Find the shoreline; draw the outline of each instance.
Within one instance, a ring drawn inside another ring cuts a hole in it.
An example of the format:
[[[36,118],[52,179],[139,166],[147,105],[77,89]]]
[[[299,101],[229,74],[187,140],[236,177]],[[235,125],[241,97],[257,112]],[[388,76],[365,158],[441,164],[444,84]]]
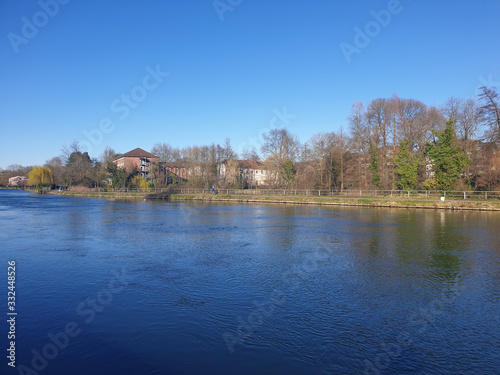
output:
[[[292,204],[326,206],[344,206],[367,207],[396,208],[409,208],[471,211],[500,211],[500,201],[492,199],[490,202],[477,200],[454,200],[442,201],[433,199],[403,198],[389,198],[371,197],[349,198],[322,197],[304,196],[291,196],[247,195],[232,195],[188,194],[146,193],[95,192],[65,192],[50,192],[49,194],[66,196],[96,198],[103,198],[115,200],[119,199],[130,200],[146,200],[185,201],[197,201],[218,203],[219,202],[252,203]]]

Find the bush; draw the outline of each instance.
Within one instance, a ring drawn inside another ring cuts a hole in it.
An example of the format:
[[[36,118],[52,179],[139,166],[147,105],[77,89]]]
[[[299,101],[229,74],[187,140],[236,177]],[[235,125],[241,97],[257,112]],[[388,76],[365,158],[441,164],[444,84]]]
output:
[[[422,185],[425,190],[429,190],[432,191],[437,190],[437,182],[435,179],[427,178]]]

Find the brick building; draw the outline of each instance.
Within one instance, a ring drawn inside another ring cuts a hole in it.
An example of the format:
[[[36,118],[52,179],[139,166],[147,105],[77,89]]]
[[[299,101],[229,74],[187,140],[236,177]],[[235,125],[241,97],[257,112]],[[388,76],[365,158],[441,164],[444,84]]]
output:
[[[134,169],[138,170],[140,176],[150,181],[152,180],[153,166],[158,164],[159,158],[155,155],[144,150],[139,147],[124,154],[118,155],[116,159],[112,161],[119,168],[123,168],[129,173],[133,171]]]

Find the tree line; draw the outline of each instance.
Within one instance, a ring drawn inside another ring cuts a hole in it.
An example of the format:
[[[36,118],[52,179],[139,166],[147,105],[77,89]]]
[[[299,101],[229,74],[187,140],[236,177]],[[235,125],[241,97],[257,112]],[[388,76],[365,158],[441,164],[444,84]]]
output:
[[[51,170],[52,184],[67,186],[106,187],[161,187],[170,184],[205,188],[212,186],[239,188],[252,187],[252,181],[240,171],[239,159],[259,162],[259,167],[267,171],[267,186],[275,188],[343,190],[348,189],[371,190],[375,189],[470,190],[500,190],[500,101],[497,89],[493,87],[480,87],[478,97],[464,98],[451,97],[441,107],[429,106],[418,100],[401,98],[395,95],[389,98],[377,98],[368,103],[357,102],[352,105],[345,130],[342,126],[337,131],[318,133],[303,143],[286,128],[274,129],[263,135],[261,148],[244,149],[239,156],[232,147],[229,138],[222,144],[216,144],[178,148],[166,143],[158,143],[149,151],[158,156],[160,164],[154,167],[152,181],[146,181],[133,172],[118,169],[112,161],[120,154],[108,146],[99,158],[93,158],[81,150],[77,141],[63,148],[61,154],[48,160],[43,167]],[[169,165],[178,165],[195,171],[187,181],[166,172]],[[10,166],[6,170],[0,171],[0,184],[4,184],[9,175],[24,174],[33,168]],[[221,168],[222,163],[226,166],[224,174]]]

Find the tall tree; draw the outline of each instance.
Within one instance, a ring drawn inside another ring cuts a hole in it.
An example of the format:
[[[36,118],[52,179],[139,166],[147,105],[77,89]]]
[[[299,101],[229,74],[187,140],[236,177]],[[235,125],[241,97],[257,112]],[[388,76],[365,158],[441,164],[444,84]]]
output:
[[[369,149],[370,159],[370,164],[368,168],[371,172],[372,176],[372,180],[371,181],[372,185],[380,189],[382,189],[381,179],[379,167],[379,150],[371,141],[370,143]]]
[[[161,163],[174,161],[173,160],[173,148],[170,144],[162,143],[156,143],[151,150],[151,154],[152,153],[158,156],[159,160]]]
[[[398,108],[399,130],[399,140],[406,141],[411,151],[420,150],[424,148],[432,129],[428,121],[427,114],[427,106],[423,103],[414,99],[400,99]]]
[[[330,189],[332,184],[333,163],[332,152],[335,138],[335,134],[332,132],[330,133],[320,133],[313,135],[308,143],[312,161],[315,165],[318,172],[317,181],[317,187]]]
[[[496,142],[500,141],[500,100],[499,95],[495,87],[487,87],[483,86],[479,88],[480,92],[478,96],[482,103],[481,111],[486,124],[489,126],[489,130],[488,135],[491,140]]]
[[[396,181],[394,181],[395,185],[399,188],[405,190],[414,190],[418,180],[418,169],[421,164],[421,160],[420,156],[416,156],[411,152],[409,144],[407,141],[401,141],[399,145],[401,150],[397,154],[395,160],[396,167],[395,172]]]
[[[53,183],[57,185],[61,185],[65,184],[64,177],[66,173],[66,169],[61,160],[61,158],[56,156],[50,159],[45,162],[44,167],[48,168],[52,171],[53,175]]]
[[[341,125],[339,134],[337,135],[334,147],[332,151],[332,158],[334,161],[336,172],[340,186],[339,187],[342,192],[344,189],[344,181],[346,168],[346,164],[348,151],[346,139]]]
[[[366,154],[368,150],[367,144],[368,138],[369,140],[366,124],[366,117],[363,103],[359,102],[352,104],[350,116],[347,118],[351,135],[351,139],[354,156],[354,167],[351,174],[355,187],[361,189],[366,188],[367,184],[365,160],[366,160]]]
[[[253,147],[246,148],[243,150],[241,156],[243,160],[260,161],[260,157],[256,149],[252,146]]]
[[[71,153],[66,163],[66,167],[69,175],[70,184],[83,184],[88,185],[91,181],[90,176],[93,167],[93,163],[88,153],[84,152],[76,151]]]
[[[53,184],[53,176],[52,172],[49,168],[40,166],[36,166],[29,172],[28,176],[29,180],[28,181],[28,185],[35,185],[38,189],[38,187],[49,186]]]
[[[387,164],[387,155],[390,132],[390,124],[392,115],[390,101],[384,98],[380,98],[372,101],[368,107],[366,116],[371,135],[371,142],[379,149],[380,157],[380,175],[381,179],[380,184],[385,188],[389,188],[389,178]]]
[[[455,121],[455,127],[459,138],[465,142],[474,139],[481,124],[481,110],[479,104],[476,99],[472,98],[463,99],[454,97],[450,97],[446,102],[440,111],[448,118],[453,118]]]
[[[264,134],[263,137],[264,143],[261,149],[262,153],[267,159],[267,167],[271,169],[270,172],[271,179],[275,181],[270,181],[282,186],[286,186],[289,185],[289,181],[285,177],[285,168],[289,165],[284,163],[290,161],[293,165],[296,161],[299,153],[300,145],[297,137],[284,128],[281,129],[272,129],[268,134]]]
[[[445,130],[436,132],[437,141],[426,144],[426,154],[430,159],[433,165],[433,169],[438,189],[443,190],[453,190],[457,182],[464,172],[465,168],[469,166],[471,161],[467,157],[462,151],[460,147],[455,145],[456,138],[455,131],[454,121],[451,117],[446,126]]]
[[[112,184],[113,188],[118,188],[118,189],[127,187],[131,182],[132,180],[138,173],[137,169],[134,169],[128,174],[125,168],[117,168],[116,164],[111,162],[107,162],[106,166],[107,171],[110,177],[111,175]]]
[[[286,185],[291,189],[293,189],[295,184],[296,174],[296,170],[291,160],[289,159],[283,163],[282,168],[283,178],[286,182]]]
[[[99,160],[101,163],[101,164],[105,165],[109,162],[114,161],[117,155],[117,154],[115,150],[108,146],[106,146],[105,150],[104,150],[99,159]]]

